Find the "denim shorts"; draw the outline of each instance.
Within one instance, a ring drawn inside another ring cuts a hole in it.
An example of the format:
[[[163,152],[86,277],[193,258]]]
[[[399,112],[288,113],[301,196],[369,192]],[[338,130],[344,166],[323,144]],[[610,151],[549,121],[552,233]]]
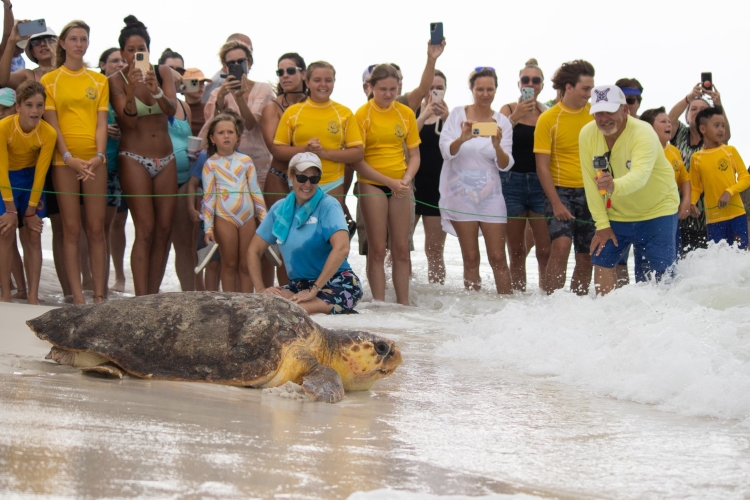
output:
[[[733,244],[735,240],[739,240],[739,249],[747,249],[748,245],[748,220],[746,215],[742,215],[732,219],[714,223],[710,223],[706,225],[707,231],[708,239],[717,243],[724,239],[729,245]]]
[[[350,314],[355,313],[354,308],[357,302],[362,298],[363,292],[359,278],[350,270],[343,270],[332,277],[317,293],[317,297],[327,304],[334,306],[329,314]],[[301,279],[303,280],[290,280],[288,284],[281,287],[296,294],[303,290],[307,290],[311,288],[315,280]]]
[[[527,212],[532,212],[536,214],[544,214],[545,201],[546,197],[543,190],[536,173],[530,172],[531,173],[506,172],[500,171],[502,187],[502,191],[509,217],[516,217]]]
[[[600,254],[592,256],[592,264],[609,269],[614,268],[619,261],[623,253],[633,245],[636,258],[636,281],[643,281],[647,273],[653,271],[659,279],[676,260],[677,255],[675,233],[676,235],[678,221],[677,214],[643,221],[633,222],[624,222],[610,221],[610,225],[618,241],[618,247],[610,240],[605,244]]]

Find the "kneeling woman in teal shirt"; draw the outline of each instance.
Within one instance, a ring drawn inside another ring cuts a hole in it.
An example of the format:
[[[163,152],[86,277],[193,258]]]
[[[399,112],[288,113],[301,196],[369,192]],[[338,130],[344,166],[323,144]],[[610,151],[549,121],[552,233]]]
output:
[[[349,238],[348,227],[341,206],[337,200],[323,192],[318,186],[322,173],[322,166],[319,158],[311,152],[297,153],[291,160],[289,166],[289,177],[292,181],[292,192],[285,198],[275,203],[257,230],[248,250],[247,259],[253,284],[256,292],[278,295],[298,304],[309,313],[341,314],[354,313],[353,308],[362,296],[361,281],[352,271],[347,259],[349,252]],[[282,287],[265,287],[261,273],[261,258],[270,244],[278,244],[289,278],[289,284]]]

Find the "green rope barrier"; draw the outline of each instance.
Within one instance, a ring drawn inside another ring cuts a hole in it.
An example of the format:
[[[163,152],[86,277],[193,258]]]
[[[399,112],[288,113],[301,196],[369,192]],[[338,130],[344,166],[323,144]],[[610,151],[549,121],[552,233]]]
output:
[[[144,198],[175,197],[189,197],[204,196],[204,193],[145,194],[141,195],[130,194],[84,193],[64,192],[44,190],[37,190],[26,188],[10,188],[6,186],[0,186],[3,189],[14,189],[16,190],[58,195],[68,195],[94,197]],[[474,213],[461,211],[438,206],[410,197],[405,198],[409,200],[428,207],[458,214],[516,220],[553,220],[555,217],[530,217],[504,216]],[[329,195],[334,197],[351,196],[357,197],[376,196],[389,196],[384,193],[370,193],[368,194],[339,194]],[[222,191],[221,194],[254,194],[254,192],[246,191]],[[258,194],[269,195],[287,196],[289,193],[279,192],[261,192]],[[577,219],[572,219],[573,221],[588,224],[594,225],[594,222]],[[746,207],[732,204],[726,205],[744,209]],[[704,208],[703,211],[715,209],[719,206]]]

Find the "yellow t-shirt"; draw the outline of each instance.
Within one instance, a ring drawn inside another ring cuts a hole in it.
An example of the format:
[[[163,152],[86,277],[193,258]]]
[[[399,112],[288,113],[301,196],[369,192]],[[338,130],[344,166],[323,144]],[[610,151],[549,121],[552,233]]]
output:
[[[733,146],[722,145],[716,148],[703,149],[694,153],[691,160],[691,168],[690,172],[692,189],[692,203],[695,205],[703,192],[707,224],[716,223],[732,219],[746,213],[740,194],[750,187],[750,175],[740,155]],[[725,191],[730,193],[731,197],[728,205],[722,209],[718,208],[718,200]]]
[[[324,149],[339,150],[363,144],[359,129],[349,108],[330,100],[324,104],[316,103],[308,99],[302,102],[292,105],[282,115],[274,140],[274,144],[282,145],[303,146],[311,139],[317,138]],[[339,180],[344,176],[344,164],[325,159],[321,159],[323,170],[321,184],[325,184]]]
[[[604,135],[593,122],[585,126],[580,133],[580,161],[588,206],[595,222],[597,231],[610,227],[610,221],[625,222],[638,222],[676,214],[679,206],[679,195],[674,179],[674,171],[666,156],[656,133],[648,123],[628,116],[625,128],[616,141],[610,153],[610,171],[614,179],[615,188],[610,197],[612,206],[607,210],[605,195],[600,195],[595,181],[596,175],[592,160],[596,156],[602,156],[609,151]]]
[[[36,207],[38,204],[55,147],[57,134],[52,126],[42,120],[28,133],[24,133],[19,123],[19,115],[13,115],[0,120],[0,191],[2,195],[3,201],[14,201],[13,195],[8,172],[21,170],[30,167],[35,167],[33,184],[30,196],[29,206]]]
[[[109,87],[107,78],[102,74],[85,68],[74,72],[63,66],[43,76],[40,81],[46,88],[47,97],[44,109],[57,112],[58,126],[64,138],[68,150],[74,157],[86,160],[93,158],[97,154],[96,139],[96,131],[98,120],[98,112],[109,112]],[[54,157],[53,166],[64,165],[61,154],[56,150]]]
[[[387,177],[394,179],[401,179],[407,168],[407,164],[404,146],[408,149],[417,148],[421,142],[415,114],[409,107],[395,101],[387,108],[379,108],[372,98],[368,103],[359,108],[355,114],[364,143],[364,160],[372,167]],[[380,184],[358,174],[358,181],[367,184]]]
[[[584,188],[579,153],[579,136],[583,127],[594,119],[590,114],[590,103],[578,110],[569,109],[559,102],[543,113],[538,119],[534,135],[534,153],[546,154],[550,155],[550,169],[555,187]]]
[[[687,171],[680,152],[673,144],[668,144],[664,150],[666,158],[672,166],[674,171],[675,179],[678,189],[685,182],[690,181],[690,176]]]

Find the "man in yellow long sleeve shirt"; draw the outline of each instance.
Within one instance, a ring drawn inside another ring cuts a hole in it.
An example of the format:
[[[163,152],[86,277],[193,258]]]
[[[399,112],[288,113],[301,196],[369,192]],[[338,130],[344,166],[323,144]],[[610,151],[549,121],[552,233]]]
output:
[[[677,229],[679,198],[672,167],[665,156],[657,135],[649,124],[629,116],[625,96],[616,85],[595,87],[591,99],[591,113],[596,120],[582,128],[579,139],[579,148],[586,199],[596,225],[596,233],[590,245],[597,292],[603,295],[615,288],[616,282],[615,266],[630,245],[636,246],[646,268],[654,272],[658,280],[676,260],[675,234]],[[607,163],[607,170],[598,172],[594,167],[594,160],[599,164]]]
[[[705,207],[708,239],[715,242],[725,240],[731,244],[736,241],[741,249],[748,249],[748,229],[746,219],[746,212],[739,194],[750,188],[750,175],[741,157],[735,148],[723,143],[726,132],[726,120],[720,107],[702,109],[695,118],[703,140],[703,149],[693,154],[691,162],[692,210],[698,213],[695,205],[703,192]]]

